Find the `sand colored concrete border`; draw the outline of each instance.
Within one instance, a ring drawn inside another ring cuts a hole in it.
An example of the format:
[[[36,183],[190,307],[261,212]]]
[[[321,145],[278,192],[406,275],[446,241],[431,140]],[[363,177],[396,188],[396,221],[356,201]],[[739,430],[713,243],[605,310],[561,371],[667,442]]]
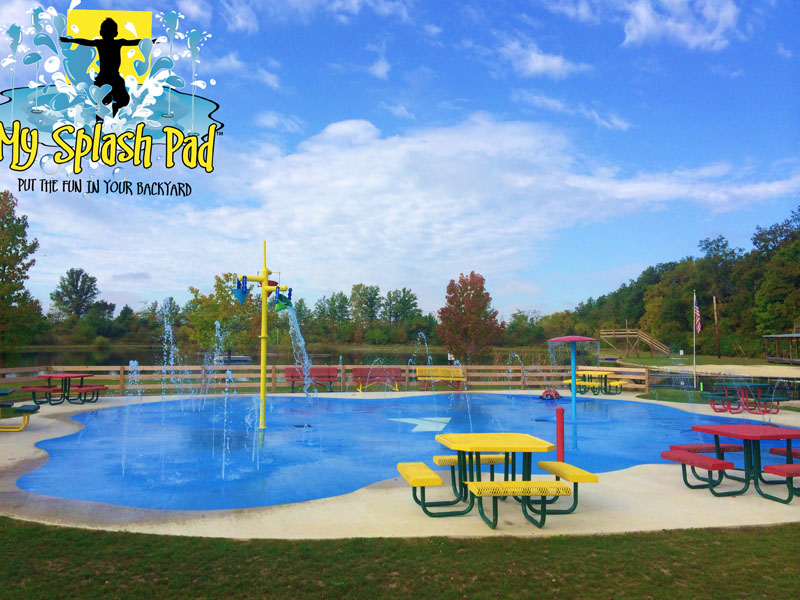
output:
[[[788,506],[761,498],[753,490],[739,497],[716,498],[704,490],[688,490],[682,483],[678,465],[644,465],[601,475],[599,484],[582,484],[580,505],[575,514],[549,517],[543,530],[528,524],[514,501],[501,502],[498,529],[490,530],[475,511],[463,517],[433,519],[425,516],[412,500],[410,490],[399,477],[379,482],[346,495],[295,504],[246,509],[207,511],[179,511],[140,509],[47,497],[18,489],[15,482],[21,476],[47,461],[47,454],[33,445],[38,441],[75,432],[82,426],[70,417],[84,411],[124,405],[124,398],[104,398],[98,406],[44,406],[24,432],[0,434],[0,515],[55,525],[146,533],[237,538],[312,539],[362,537],[422,537],[433,536],[474,537],[503,535],[522,536],[576,535],[687,528],[774,524],[800,521],[800,499]],[[783,411],[771,419],[776,424],[800,428],[800,413]],[[706,406],[659,403],[704,414],[715,414]],[[630,393],[612,397],[616,400],[643,402]],[[432,490],[431,499],[448,491]],[[147,397],[142,402],[160,401],[161,397]],[[353,393],[343,395],[364,397]]]

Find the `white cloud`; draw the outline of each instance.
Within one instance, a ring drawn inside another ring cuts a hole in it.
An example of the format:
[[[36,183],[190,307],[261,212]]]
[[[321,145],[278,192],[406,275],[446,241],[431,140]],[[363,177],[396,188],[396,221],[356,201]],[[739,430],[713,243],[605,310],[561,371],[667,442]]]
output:
[[[381,17],[396,18],[407,22],[410,18],[410,11],[413,4],[413,0],[222,0],[222,12],[229,30],[253,33],[259,29],[259,18],[265,21],[308,21],[317,14],[327,14],[342,23],[348,23],[363,11],[369,11]]]
[[[212,5],[206,0],[178,0],[177,5],[178,10],[193,22],[207,23],[211,20],[212,12]]]
[[[552,12],[580,22],[589,23],[611,22],[623,24],[625,34],[624,45],[635,45],[668,39],[692,49],[716,51],[726,47],[731,37],[737,35],[737,27],[740,11],[735,0],[540,0],[541,5]]]
[[[250,34],[255,33],[259,28],[258,18],[249,1],[245,0],[222,0],[220,5],[223,18],[229,31],[239,31]]]
[[[251,144],[232,153],[231,145],[218,145],[213,175],[157,166],[146,172],[130,168],[131,174],[144,180],[187,180],[195,187],[189,199],[115,195],[25,194],[20,197],[20,212],[29,216],[29,235],[41,241],[30,288],[45,298],[68,267],[79,266],[98,278],[100,290],[114,298],[160,299],[170,294],[184,302],[190,284],[208,290],[216,273],[254,269],[260,264],[261,239],[268,240],[268,265],[294,288],[296,297],[315,298],[360,281],[379,285],[383,291],[408,286],[418,293],[426,311],[441,306],[446,280],[473,269],[484,275],[493,290],[512,290],[521,281],[528,281],[547,237],[577,225],[599,224],[667,206],[693,202],[697,211],[731,211],[763,201],[795,197],[800,190],[800,171],[795,164],[772,176],[744,173],[738,165],[721,163],[623,176],[621,168],[584,156],[563,133],[544,125],[520,121],[499,121],[483,113],[452,126],[423,127],[404,135],[384,136],[370,121],[356,120],[333,123],[287,154],[272,146]],[[517,292],[499,293],[493,295],[497,308],[508,315],[519,305]],[[16,188],[16,177],[3,168],[0,183]],[[95,177],[111,179],[102,166]],[[119,276],[133,271],[139,278]],[[266,115],[265,123],[281,121]]]
[[[274,111],[266,111],[260,113],[255,116],[255,122],[258,126],[283,132],[292,133],[302,133],[305,127],[305,122],[298,117],[293,115],[284,115]]]
[[[793,54],[791,50],[785,46],[782,42],[778,42],[776,47],[776,51],[779,56],[789,59],[793,57]]]
[[[719,77],[734,79],[741,77],[745,72],[741,69],[733,69],[726,66],[722,64],[716,63],[718,64],[711,65],[710,69],[713,74]]]
[[[424,31],[428,36],[435,37],[441,34],[442,28],[438,26],[431,24],[426,24],[423,28]]]
[[[400,103],[391,105],[384,102],[380,104],[382,108],[397,117],[410,120],[416,120],[416,116],[408,110],[406,106]]]
[[[386,80],[391,69],[391,66],[387,59],[383,56],[381,56],[367,69],[370,74],[377,78]]]
[[[605,116],[601,115],[596,109],[580,104],[572,106],[558,99],[553,98],[540,93],[523,90],[512,93],[512,100],[523,103],[552,112],[574,116],[581,116],[592,121],[599,127],[611,130],[627,131],[630,127],[630,123],[618,115],[610,113]]]
[[[273,59],[267,58],[262,60],[269,66],[269,69],[260,66],[253,68],[249,65],[240,59],[237,52],[233,51],[220,57],[204,59],[203,64],[206,70],[211,74],[226,73],[232,73],[244,78],[260,82],[275,90],[281,90],[280,77],[272,71],[280,67],[280,63]]]
[[[232,72],[243,71],[247,65],[238,57],[238,52],[232,51],[220,57],[203,59],[203,64],[209,71],[214,73],[225,72]]]
[[[546,8],[552,12],[564,15],[569,18],[583,22],[592,22],[598,19],[599,8],[596,1],[584,0],[542,0],[541,4]]]
[[[572,62],[560,55],[544,53],[539,49],[535,43],[529,40],[513,39],[506,39],[499,48],[499,54],[511,63],[514,69],[518,74],[526,77],[545,76],[560,80],[572,74],[588,70],[590,65]]]
[[[740,10],[732,0],[699,0],[682,2],[671,0],[636,0],[625,5],[623,10],[627,13],[624,44],[640,44],[664,38],[668,38],[680,42],[691,49],[712,50],[721,50],[729,44],[729,38],[735,31]]]
[[[274,90],[280,89],[280,83],[278,75],[261,67],[258,67],[255,72],[254,79],[266,84],[266,85]]]

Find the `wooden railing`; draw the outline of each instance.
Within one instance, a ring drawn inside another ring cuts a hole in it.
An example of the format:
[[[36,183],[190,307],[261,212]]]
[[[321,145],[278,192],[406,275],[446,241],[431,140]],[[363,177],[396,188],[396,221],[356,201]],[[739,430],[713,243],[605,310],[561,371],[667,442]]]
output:
[[[122,395],[129,394],[155,395],[160,394],[220,394],[225,392],[250,393],[258,392],[260,379],[259,365],[189,365],[159,366],[139,366],[136,372],[128,366],[63,366],[10,368],[0,369],[0,388],[30,386],[43,381],[36,375],[48,373],[73,372],[92,374],[91,383],[107,385],[111,393]],[[569,366],[496,366],[465,365],[461,367],[466,377],[467,389],[488,388],[515,390],[554,388],[566,388],[561,382],[569,377]],[[583,370],[602,370],[614,372],[613,379],[628,381],[625,390],[647,392],[649,388],[649,371],[644,368],[579,367]],[[267,392],[286,392],[291,385],[284,380],[284,370],[289,365],[268,365],[266,373]],[[336,365],[340,380],[332,385],[335,391],[353,391],[357,386],[352,385],[352,368],[362,368],[367,365]],[[404,390],[416,390],[415,367],[411,365],[397,365],[404,372]],[[27,395],[17,391],[10,399],[20,399]],[[444,384],[436,384],[435,389],[447,389]]]
[[[636,352],[636,356],[639,357],[639,341],[649,346],[651,357],[654,351],[669,357],[671,353],[669,347],[662,343],[643,331],[636,329],[604,329],[600,331],[600,338],[619,351],[623,351],[615,345],[614,341],[621,339],[625,341],[625,356],[627,357],[630,352]]]

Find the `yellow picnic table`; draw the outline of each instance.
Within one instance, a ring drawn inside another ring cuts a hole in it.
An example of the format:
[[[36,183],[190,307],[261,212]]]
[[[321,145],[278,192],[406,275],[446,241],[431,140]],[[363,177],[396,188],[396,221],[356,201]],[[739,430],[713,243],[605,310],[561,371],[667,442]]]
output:
[[[608,377],[615,374],[611,371],[593,370],[582,370],[576,371],[576,375],[581,376],[585,382],[590,382],[597,381],[600,385],[599,390],[597,387],[591,386],[593,392],[598,393],[601,391],[606,394],[610,394],[613,393],[608,382]],[[580,386],[580,383],[576,382],[576,385]]]
[[[437,435],[435,439],[448,448],[457,452],[458,466],[458,491],[463,501],[467,501],[467,488],[462,484],[468,481],[481,481],[481,466],[480,457],[481,453],[506,453],[505,478],[516,480],[516,452],[522,453],[522,480],[531,480],[532,452],[548,452],[556,449],[554,444],[528,434],[516,433],[451,433]]]

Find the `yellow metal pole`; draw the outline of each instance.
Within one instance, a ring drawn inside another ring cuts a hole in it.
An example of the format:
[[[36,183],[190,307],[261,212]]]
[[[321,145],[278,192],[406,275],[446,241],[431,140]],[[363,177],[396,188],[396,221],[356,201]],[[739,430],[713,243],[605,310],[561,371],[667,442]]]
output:
[[[262,276],[262,298],[260,348],[260,406],[259,429],[266,429],[265,419],[266,399],[266,378],[267,320],[268,280],[269,273],[266,262],[266,241],[262,241],[262,255],[263,259]]]
[[[262,304],[260,342],[260,406],[259,429],[266,429],[265,415],[266,409],[266,379],[267,341],[268,323],[267,319],[268,311],[268,294],[276,290],[283,291],[287,291],[289,286],[283,285],[273,286],[269,284],[269,276],[272,272],[267,268],[266,259],[266,241],[262,241],[262,265],[261,274],[257,276],[247,276],[248,281],[259,282],[262,287]],[[241,280],[241,276],[236,278]]]

